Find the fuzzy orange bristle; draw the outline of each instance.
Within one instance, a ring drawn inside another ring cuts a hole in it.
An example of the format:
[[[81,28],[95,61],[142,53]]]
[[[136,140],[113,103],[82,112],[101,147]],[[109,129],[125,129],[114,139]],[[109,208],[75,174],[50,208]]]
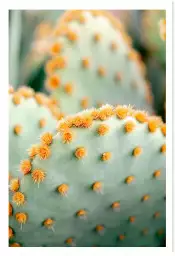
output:
[[[118,202],[114,202],[114,204],[113,202],[111,206],[113,210],[114,209],[120,208],[120,203]]]
[[[87,215],[87,212],[85,210],[82,209],[80,210],[75,214],[79,217],[83,217]]]
[[[106,120],[113,115],[114,111],[113,113],[113,108],[109,107],[108,107],[105,108],[100,110],[98,114],[98,118],[102,121]]]
[[[36,169],[34,170],[33,170],[31,175],[34,182],[34,183],[38,183],[38,184],[44,181],[46,175],[45,172],[40,169]]]
[[[96,33],[94,36],[94,40],[95,42],[99,42],[100,41],[102,37],[100,33]]]
[[[156,170],[153,174],[154,177],[156,178],[160,177],[161,173],[161,171],[160,170]]]
[[[57,189],[60,194],[64,196],[65,195],[66,195],[69,189],[69,186],[66,184],[61,184],[60,187],[59,185]]]
[[[37,154],[41,160],[44,160],[49,158],[51,154],[51,151],[49,147],[45,145],[42,144],[38,146],[37,150]]]
[[[94,120],[100,119],[99,118],[99,114],[101,113],[97,110],[93,110],[91,114],[91,115],[93,119]]]
[[[53,74],[56,68],[55,62],[53,60],[49,60],[46,64],[45,70],[48,75],[49,75]]]
[[[54,90],[60,87],[61,84],[61,80],[59,76],[58,75],[55,75],[51,76],[49,79],[48,77],[47,84],[48,88]]]
[[[97,232],[101,232],[104,231],[104,226],[102,225],[97,225],[96,228],[95,228]]]
[[[31,159],[33,159],[37,154],[37,145],[33,145],[28,151],[28,154]]]
[[[163,144],[160,150],[164,155],[166,152],[166,144]]]
[[[74,243],[74,242],[73,238],[70,238],[66,239],[65,243],[68,245],[73,245]]]
[[[119,234],[119,240],[121,240],[121,241],[125,239],[125,235],[121,234],[120,236]]]
[[[90,60],[87,56],[86,58],[83,58],[82,61],[82,66],[85,68],[89,68],[90,66]]]
[[[9,239],[11,239],[14,235],[14,233],[11,227],[9,227]]]
[[[153,133],[154,132],[157,130],[158,126],[158,120],[156,119],[152,119],[148,121],[148,127],[149,131]]]
[[[12,100],[15,105],[19,105],[21,102],[21,97],[20,93],[16,92],[15,92],[12,97]]]
[[[101,191],[102,189],[102,183],[98,181],[96,182],[92,185],[92,189],[95,191]]]
[[[22,126],[20,125],[15,125],[14,129],[14,133],[17,135],[21,134],[22,132]]]
[[[133,156],[137,157],[137,156],[141,155],[142,151],[142,148],[140,147],[136,147],[133,151]]]
[[[67,65],[67,58],[63,56],[56,56],[53,60],[55,64],[55,68],[60,69],[64,69]]]
[[[146,112],[142,111],[136,111],[134,115],[134,116],[138,122],[142,123],[147,122],[148,118]]]
[[[19,191],[18,190],[20,186],[19,179],[17,178],[13,178],[15,179],[11,179],[10,184],[10,190],[13,192]]]
[[[72,142],[72,141],[74,138],[74,133],[73,132],[69,130],[70,131],[67,131],[63,132],[62,137],[63,144],[64,143],[68,143]]]
[[[13,209],[11,203],[9,203],[8,208],[8,212],[9,216],[12,216],[13,212]]]
[[[38,105],[42,105],[46,103],[46,98],[44,94],[42,93],[36,93],[34,96],[35,99]]]
[[[102,136],[106,135],[109,131],[109,126],[106,124],[103,124],[99,125],[99,126],[97,130],[97,131],[100,136]]]
[[[51,50],[50,51],[52,55],[56,55],[60,53],[62,49],[62,44],[57,42],[55,43],[51,46]]]
[[[67,38],[72,42],[74,42],[78,40],[78,36],[77,33],[70,30],[68,30],[66,36],[67,34]]]
[[[23,205],[25,202],[25,197],[23,193],[19,192],[15,192],[13,196],[13,202],[18,206]]]
[[[129,108],[121,106],[117,106],[115,110],[116,116],[120,119],[125,119],[129,114]]]
[[[101,157],[102,161],[106,161],[110,160],[112,156],[111,152],[104,152]]]
[[[125,124],[125,132],[128,133],[133,132],[135,130],[136,126],[135,122],[130,120],[131,121],[127,121]]]
[[[80,160],[80,159],[84,158],[87,154],[87,151],[85,147],[80,147],[76,149],[75,152],[75,157]]]
[[[45,133],[41,136],[41,143],[42,143],[48,146],[52,143],[53,139],[53,135],[51,133],[47,132]]]
[[[107,73],[105,68],[101,66],[100,66],[97,71],[99,75],[99,76],[103,77],[107,75],[105,74]]]
[[[23,160],[20,165],[20,169],[23,174],[25,175],[29,173],[31,171],[32,165],[30,161],[31,160]]]
[[[81,105],[83,109],[89,108],[88,107],[89,103],[89,99],[86,97],[81,100]]]
[[[84,116],[82,119],[82,121],[80,127],[83,128],[87,128],[91,127],[91,126],[93,122],[92,117],[90,116]]]
[[[129,222],[134,223],[136,218],[135,216],[130,216],[129,218]]]
[[[20,87],[18,91],[23,97],[27,98],[31,98],[34,94],[34,90],[31,88],[25,87],[27,86],[23,86],[21,87]]]
[[[43,222],[44,226],[48,228],[52,227],[54,222],[53,219],[49,218],[47,219]]]
[[[15,216],[17,221],[21,224],[25,224],[28,218],[27,214],[26,213],[18,212],[18,214],[17,212]]]
[[[135,179],[135,177],[133,176],[128,176],[125,180],[126,183],[128,184],[132,183]]]
[[[42,128],[46,126],[46,119],[43,118],[39,120],[39,127]]]
[[[162,134],[165,136],[166,136],[166,124],[163,124],[161,127]]]
[[[67,83],[64,85],[64,89],[65,93],[69,94],[67,95],[72,95],[73,91],[73,84],[71,83]]]
[[[142,201],[148,201],[150,199],[150,195],[146,194],[148,195],[144,195],[142,198]]]

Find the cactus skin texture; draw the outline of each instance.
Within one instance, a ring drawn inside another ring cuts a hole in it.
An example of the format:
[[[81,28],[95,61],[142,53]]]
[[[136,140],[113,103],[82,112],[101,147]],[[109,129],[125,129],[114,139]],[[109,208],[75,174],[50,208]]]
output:
[[[76,113],[83,109],[100,106],[106,104],[130,104],[135,106],[140,109],[151,111],[151,94],[147,82],[144,77],[145,67],[140,58],[139,54],[131,47],[131,39],[125,32],[119,21],[109,13],[105,11],[67,11],[60,19],[56,28],[52,39],[53,43],[50,50],[51,57],[47,63],[45,68],[47,73],[46,86],[49,90],[53,91],[53,95],[60,100],[60,107],[64,114]]]
[[[49,98],[43,94],[39,93],[35,93],[31,88],[27,88],[26,86],[21,86],[18,90],[14,92],[12,87],[9,90],[9,145],[9,168],[10,176],[16,176],[19,172],[19,166],[20,160],[22,160],[26,157],[28,157],[28,152],[26,151],[36,140],[42,132],[49,131],[54,131],[56,123],[59,118],[60,114],[59,110]]]
[[[142,39],[144,44],[149,51],[150,52],[150,56],[155,56],[157,60],[161,63],[164,68],[166,64],[166,48],[165,43],[161,38],[163,37],[160,37],[160,32],[161,32],[162,36],[163,28],[159,33],[159,28],[162,24],[159,23],[161,18],[163,21],[166,15],[166,11],[162,10],[146,10],[143,15],[142,22]],[[165,32],[165,27],[164,26],[164,30]],[[164,34],[164,39],[165,37],[165,33]]]
[[[10,240],[10,244],[17,243],[25,247],[54,247],[73,246],[84,247],[99,246],[108,247],[112,246],[125,247],[160,246],[165,234],[165,157],[166,147],[165,143],[166,125],[156,117],[149,117],[144,113],[125,106],[112,107],[108,104],[98,109],[90,109],[65,118],[58,123],[58,134],[46,141],[47,134],[38,147],[38,153],[31,162],[32,170],[23,177],[17,194],[10,193],[10,202],[13,212],[9,218],[9,226],[14,231],[14,235]],[[20,221],[25,220],[27,215],[27,220],[20,230]],[[18,212],[25,215],[14,215]]]

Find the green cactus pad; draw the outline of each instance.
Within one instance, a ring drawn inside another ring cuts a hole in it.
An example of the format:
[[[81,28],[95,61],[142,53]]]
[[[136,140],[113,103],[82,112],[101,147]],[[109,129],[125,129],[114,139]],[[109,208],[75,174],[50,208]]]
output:
[[[60,113],[57,108],[48,97],[43,94],[39,93],[34,93],[32,89],[22,86],[17,91],[13,92],[12,88],[10,88],[9,101],[9,172],[11,177],[16,176],[19,172],[19,164],[21,160],[28,156],[28,152],[26,151],[30,145],[34,143],[41,133],[47,131],[54,131],[56,123]]]
[[[14,193],[10,192],[11,212],[9,209],[9,230],[10,244],[18,243],[25,247],[56,247],[73,246],[84,247],[99,246],[108,247],[112,246],[121,247],[135,247],[148,246],[153,247],[160,246],[165,234],[165,160],[166,145],[165,143],[166,127],[158,118],[147,116],[145,112],[137,111],[125,106],[114,107],[107,105],[99,109],[90,109],[65,118],[58,123],[58,132],[56,136],[47,133],[42,137],[41,142],[38,146],[38,152],[31,162],[32,170],[21,179],[19,191]]]
[[[145,79],[145,68],[138,53],[131,47],[131,39],[125,32],[120,22],[107,12],[103,11],[67,11],[60,19],[53,34],[53,44],[50,49],[51,57],[46,66],[47,77],[46,82],[46,87],[53,91],[53,95],[60,100],[60,109],[67,114],[76,113],[83,109],[91,107],[96,107],[103,104],[130,104],[140,109],[144,109],[151,112],[151,95]]]

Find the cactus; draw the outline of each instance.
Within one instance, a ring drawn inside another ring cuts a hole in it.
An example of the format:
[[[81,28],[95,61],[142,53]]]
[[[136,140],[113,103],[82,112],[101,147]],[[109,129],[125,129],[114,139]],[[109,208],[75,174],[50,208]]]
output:
[[[37,247],[49,247],[76,246],[87,247],[96,246],[137,247],[146,246],[153,247],[160,246],[161,242],[165,235],[165,160],[166,146],[165,142],[166,126],[159,118],[149,116],[144,112],[125,106],[112,107],[111,105],[106,105],[98,109],[93,108],[67,117],[59,121],[57,129],[59,133],[55,136],[48,132],[42,135],[41,140],[37,145],[37,154],[30,161],[31,169],[25,172],[22,161],[21,166],[23,176],[19,186],[14,192],[10,191],[9,215],[9,232],[10,246]]]
[[[44,58],[46,51],[44,51],[41,55],[41,51],[38,50],[42,48],[45,50],[44,45],[44,40],[41,41],[41,36],[36,35],[35,30],[38,25],[38,28],[40,23],[45,24],[45,32],[50,25],[50,28],[64,11],[62,10],[17,10],[10,10],[9,14],[10,22],[10,56],[10,83],[17,87],[21,84],[28,84],[28,79],[32,76],[36,75],[37,71],[34,70],[40,65]],[[48,39],[46,33],[45,35],[46,42]],[[34,87],[38,88],[38,84],[33,86]],[[41,84],[39,88],[40,89]]]
[[[165,67],[166,61],[166,49],[165,44],[162,40],[159,33],[160,19],[164,19],[166,15],[166,11],[162,10],[148,10],[144,12],[142,20],[142,40],[144,44],[148,49],[150,53],[150,56],[155,56],[156,59],[161,63],[163,67]]]
[[[11,87],[9,93],[9,110],[10,114],[9,123],[9,172],[11,177],[16,176],[19,172],[19,164],[22,159],[28,156],[27,149],[40,135],[43,131],[49,131],[53,132],[57,121],[61,116],[61,115],[57,108],[52,101],[52,100],[45,96],[40,93],[36,93],[31,89],[23,86],[18,89],[15,93]]]
[[[53,44],[50,49],[51,56],[46,65],[47,78],[46,83],[47,88],[52,91],[52,95],[60,100],[60,109],[66,114],[75,113],[83,109],[94,107],[107,103],[112,104],[130,104],[140,108],[151,112],[151,98],[150,91],[144,76],[145,67],[141,60],[139,55],[131,46],[131,39],[125,32],[120,22],[107,12],[103,11],[67,11],[60,19],[55,29],[53,37]]]
[[[23,56],[23,60],[21,64],[20,83],[26,83],[34,89],[38,91],[43,91],[43,82],[45,75],[44,71],[40,82],[35,83],[35,79],[40,75],[40,68],[44,69],[43,67],[48,55],[49,44],[50,42],[50,37],[52,33],[52,28],[54,24],[59,17],[64,11],[62,10],[43,11],[39,10],[39,11],[33,10],[35,11],[23,11],[24,18],[25,22],[25,27],[29,29],[31,33],[24,33],[24,37],[23,39],[25,48],[22,50],[24,51]],[[31,26],[31,21],[33,23]]]

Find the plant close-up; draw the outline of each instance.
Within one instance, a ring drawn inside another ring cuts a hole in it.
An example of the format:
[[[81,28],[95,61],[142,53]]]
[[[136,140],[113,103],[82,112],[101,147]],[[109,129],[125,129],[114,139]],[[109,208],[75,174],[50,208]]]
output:
[[[166,247],[166,81],[166,12],[162,10],[44,10],[9,10],[9,85],[7,86],[9,106],[9,144],[8,183],[9,247]]]

